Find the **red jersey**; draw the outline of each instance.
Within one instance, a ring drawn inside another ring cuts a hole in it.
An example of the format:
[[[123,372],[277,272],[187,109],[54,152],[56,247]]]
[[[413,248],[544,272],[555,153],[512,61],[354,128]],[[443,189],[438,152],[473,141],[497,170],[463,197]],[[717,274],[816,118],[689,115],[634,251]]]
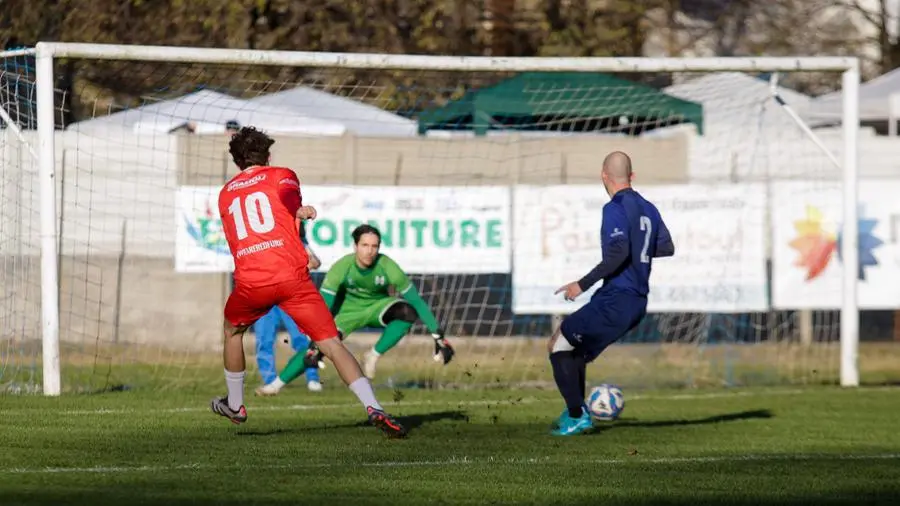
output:
[[[296,279],[308,278],[308,256],[299,236],[295,219],[296,213],[302,202],[299,180],[293,170],[287,168],[258,166],[244,170],[229,181],[220,192],[218,203],[225,236],[235,263],[234,279],[236,283],[248,286],[265,286]]]

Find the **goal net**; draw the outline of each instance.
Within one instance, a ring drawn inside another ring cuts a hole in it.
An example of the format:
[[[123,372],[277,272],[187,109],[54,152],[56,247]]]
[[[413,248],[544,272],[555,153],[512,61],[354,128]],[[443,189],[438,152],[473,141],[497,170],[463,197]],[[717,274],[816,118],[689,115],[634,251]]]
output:
[[[676,257],[654,261],[648,317],[589,367],[590,381],[645,387],[838,383],[840,364],[841,265],[836,241],[842,215],[842,173],[822,148],[842,152],[841,117],[814,124],[819,146],[773,97],[769,82],[758,73],[706,71],[724,66],[671,68],[635,63],[628,73],[612,64],[585,73],[586,60],[561,61],[546,72],[509,63],[441,69],[430,58],[385,59],[199,50],[144,50],[122,47],[55,45],[61,49],[54,61],[53,180],[43,177],[30,150],[40,151],[33,54],[4,59],[2,105],[12,122],[3,132],[2,219],[2,363],[0,381],[8,391],[39,390],[48,320],[41,317],[40,246],[41,184],[55,184],[59,355],[62,391],[212,387],[221,384],[222,308],[232,286],[232,265],[215,203],[219,188],[237,172],[226,147],[231,127],[253,125],[275,137],[272,164],[294,168],[301,178],[305,203],[318,207],[319,219],[306,225],[309,244],[324,265],[313,274],[318,283],[335,260],[353,252],[352,230],[361,223],[375,224],[383,234],[382,253],[393,257],[408,274],[456,348],[456,359],[446,367],[432,361],[432,341],[422,324],[379,360],[375,384],[397,387],[502,387],[552,384],[545,343],[559,320],[585,302],[566,303],[552,292],[559,286],[580,277],[599,261],[601,208],[608,199],[599,178],[601,160],[609,151],[622,150],[633,158],[636,188],[659,207],[675,239]],[[813,64],[810,71],[782,73],[782,83],[840,89],[841,73]],[[351,334],[345,342],[360,357],[378,341],[381,331],[372,325]],[[249,385],[257,384],[256,339],[252,331],[245,336]],[[293,354],[289,334],[281,329],[274,348],[279,367]],[[809,97],[781,89],[781,97],[803,117]],[[340,385],[332,367],[321,372],[326,386]]]
[[[40,391],[41,379],[41,329],[40,308],[41,296],[40,277],[38,196],[39,182],[36,177],[37,165],[33,132],[36,126],[35,89],[33,58],[28,51],[8,51],[0,61],[0,148],[2,163],[0,171],[0,287],[0,379],[4,391],[19,393]]]

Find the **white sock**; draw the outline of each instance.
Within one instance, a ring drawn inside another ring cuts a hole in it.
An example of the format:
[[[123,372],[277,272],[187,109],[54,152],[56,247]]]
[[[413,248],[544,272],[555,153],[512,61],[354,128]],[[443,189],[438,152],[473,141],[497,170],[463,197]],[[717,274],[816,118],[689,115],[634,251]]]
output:
[[[244,371],[236,372],[225,370],[225,376],[228,394],[228,402],[229,408],[235,411],[239,410],[243,403],[243,388],[245,372]]]
[[[382,406],[378,402],[375,397],[375,395],[370,382],[367,377],[362,377],[348,385],[351,390],[365,407],[371,407],[375,409],[382,410]]]
[[[376,358],[380,357],[382,355],[380,353],[376,351],[374,347],[370,350],[371,357],[372,356],[374,356]]]
[[[281,377],[276,377],[276,379],[271,382],[270,385],[271,386],[277,390],[279,390],[285,386],[285,383],[279,378]]]

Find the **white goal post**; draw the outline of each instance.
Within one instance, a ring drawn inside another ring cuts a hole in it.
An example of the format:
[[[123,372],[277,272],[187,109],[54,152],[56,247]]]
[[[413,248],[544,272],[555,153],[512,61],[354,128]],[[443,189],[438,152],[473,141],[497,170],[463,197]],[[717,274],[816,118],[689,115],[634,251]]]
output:
[[[39,163],[40,205],[41,298],[43,371],[43,394],[53,396],[61,393],[60,346],[57,186],[57,161],[54,143],[55,117],[54,60],[61,59],[117,60],[360,69],[407,69],[441,71],[496,72],[546,71],[635,73],[646,72],[788,72],[799,71],[822,72],[842,72],[843,112],[842,186],[843,198],[841,234],[842,278],[842,304],[840,310],[840,385],[858,386],[859,309],[857,297],[858,225],[857,220],[859,111],[858,106],[860,72],[858,59],[849,57],[667,58],[518,58],[329,53],[116,45],[40,42],[36,47],[37,154]]]

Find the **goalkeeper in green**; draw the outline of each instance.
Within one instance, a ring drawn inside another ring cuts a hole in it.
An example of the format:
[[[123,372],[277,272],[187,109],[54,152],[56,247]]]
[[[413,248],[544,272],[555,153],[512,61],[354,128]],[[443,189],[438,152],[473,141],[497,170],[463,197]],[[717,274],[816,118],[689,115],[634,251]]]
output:
[[[353,230],[354,252],[339,259],[329,270],[319,290],[328,306],[335,313],[335,303],[343,297],[334,319],[341,339],[362,328],[369,327],[379,327],[384,329],[373,349],[366,352],[363,363],[366,376],[373,379],[378,359],[397,344],[409,331],[415,321],[420,318],[434,339],[434,359],[446,365],[454,357],[454,350],[446,339],[434,315],[413,284],[393,259],[379,252],[381,240],[380,230],[364,223]],[[260,395],[276,395],[282,387],[301,375],[308,366],[321,361],[321,355],[312,343],[309,352],[295,354],[276,380],[256,391]],[[391,285],[402,298],[391,296],[388,291]]]

